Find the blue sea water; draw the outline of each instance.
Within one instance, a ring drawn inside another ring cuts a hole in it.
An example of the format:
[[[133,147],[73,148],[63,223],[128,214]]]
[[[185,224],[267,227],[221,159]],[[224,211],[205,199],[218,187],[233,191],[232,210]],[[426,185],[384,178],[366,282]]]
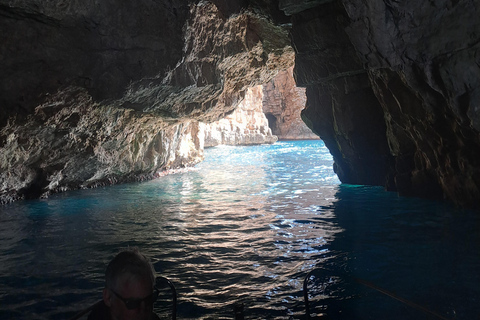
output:
[[[106,263],[122,248],[135,245],[151,258],[158,273],[173,280],[178,292],[178,319],[233,319],[233,306],[242,302],[246,319],[306,319],[303,291],[304,277],[313,269],[308,281],[311,315],[324,313],[335,319],[478,319],[480,314],[480,220],[478,213],[457,209],[447,204],[412,198],[403,198],[377,187],[341,185],[332,169],[332,159],[322,141],[289,141],[268,145],[244,147],[221,146],[206,150],[206,160],[191,170],[166,176],[147,182],[63,193],[43,200],[24,201],[0,207],[0,319],[67,319],[100,299]]]

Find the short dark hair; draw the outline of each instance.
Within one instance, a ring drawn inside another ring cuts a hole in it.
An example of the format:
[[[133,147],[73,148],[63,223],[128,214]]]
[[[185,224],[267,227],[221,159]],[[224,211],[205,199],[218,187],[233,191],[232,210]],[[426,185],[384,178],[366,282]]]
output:
[[[105,274],[105,286],[110,289],[114,289],[120,276],[127,274],[144,277],[150,277],[152,284],[152,288],[155,284],[155,271],[153,266],[148,258],[140,252],[138,248],[134,247],[122,251],[115,256],[108,265]]]

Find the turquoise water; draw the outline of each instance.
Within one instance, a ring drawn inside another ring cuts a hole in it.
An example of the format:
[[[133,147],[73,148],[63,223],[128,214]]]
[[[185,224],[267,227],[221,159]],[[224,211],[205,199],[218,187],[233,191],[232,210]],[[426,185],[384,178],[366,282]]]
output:
[[[473,212],[458,210],[448,205],[419,199],[403,198],[376,187],[341,185],[332,170],[332,160],[322,141],[296,141],[249,147],[218,147],[206,150],[206,160],[192,170],[161,177],[153,181],[65,193],[43,200],[19,202],[0,208],[0,319],[66,319],[100,299],[105,265],[119,249],[136,245],[151,258],[158,273],[170,278],[176,285],[179,297],[179,319],[233,319],[233,305],[243,302],[246,319],[305,319],[302,285],[306,273],[321,266],[325,271],[311,275],[311,313],[329,313],[332,319],[438,319],[432,313],[447,319],[477,319],[480,313],[480,218]],[[371,285],[358,284],[359,279]]]

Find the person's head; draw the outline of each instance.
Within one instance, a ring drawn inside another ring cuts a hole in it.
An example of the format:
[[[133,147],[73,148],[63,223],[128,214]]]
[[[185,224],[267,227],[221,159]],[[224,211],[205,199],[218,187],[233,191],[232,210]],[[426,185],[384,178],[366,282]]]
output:
[[[105,303],[110,309],[112,320],[146,320],[150,319],[152,313],[155,281],[155,272],[153,267],[149,260],[136,248],[132,248],[121,252],[108,264],[105,276],[105,288],[103,291],[103,299]]]

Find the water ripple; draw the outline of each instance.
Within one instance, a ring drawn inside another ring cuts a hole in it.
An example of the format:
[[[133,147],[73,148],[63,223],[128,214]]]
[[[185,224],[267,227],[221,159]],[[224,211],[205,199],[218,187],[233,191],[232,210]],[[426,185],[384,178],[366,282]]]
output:
[[[336,270],[347,270],[392,288],[421,283],[437,292],[451,290],[461,296],[462,290],[472,297],[479,296],[479,222],[469,216],[460,227],[451,216],[452,209],[417,200],[400,200],[394,195],[371,187],[341,186],[332,169],[332,158],[321,141],[305,142],[282,142],[269,146],[243,147],[220,147],[207,150],[207,159],[194,170],[167,176],[149,182],[65,193],[47,200],[27,201],[5,206],[0,216],[0,319],[64,319],[100,299],[105,266],[119,249],[136,245],[151,258],[158,273],[171,279],[179,292],[179,319],[233,319],[233,305],[243,302],[247,319],[274,319],[305,318],[301,283],[307,272],[320,265],[334,265]],[[352,319],[367,319],[379,297],[363,300],[359,309],[355,294],[339,287],[346,304],[353,310],[362,310],[362,315],[350,313]],[[440,306],[455,305],[456,312],[465,317],[476,301],[448,296],[449,302],[437,295],[430,304]],[[430,279],[424,270],[436,268],[439,276],[453,280],[459,285],[455,290],[447,283],[439,283],[438,278]],[[402,315],[395,306],[385,303],[397,314]],[[382,313],[376,319],[394,319]],[[423,291],[417,286],[412,292],[418,294]],[[448,266],[448,270],[441,269],[439,265]]]

